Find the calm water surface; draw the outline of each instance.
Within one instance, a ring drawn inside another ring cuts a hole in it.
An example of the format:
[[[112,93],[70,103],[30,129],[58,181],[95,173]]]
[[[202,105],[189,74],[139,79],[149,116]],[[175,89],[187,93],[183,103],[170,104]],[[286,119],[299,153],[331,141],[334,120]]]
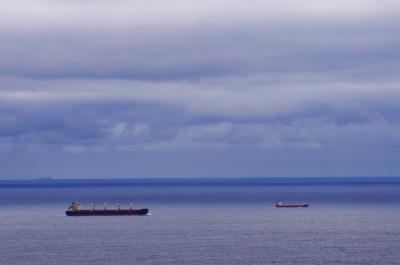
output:
[[[195,187],[131,187],[63,188],[57,187],[1,188],[0,207],[1,211],[0,226],[0,264],[221,264],[400,264],[400,226],[399,185],[359,185],[323,186],[317,185],[267,186]],[[151,216],[137,217],[66,217],[64,211],[72,197],[120,200],[133,198],[137,206],[150,208]],[[290,202],[311,202],[311,207],[307,209],[277,209],[273,207],[274,199],[290,198]]]

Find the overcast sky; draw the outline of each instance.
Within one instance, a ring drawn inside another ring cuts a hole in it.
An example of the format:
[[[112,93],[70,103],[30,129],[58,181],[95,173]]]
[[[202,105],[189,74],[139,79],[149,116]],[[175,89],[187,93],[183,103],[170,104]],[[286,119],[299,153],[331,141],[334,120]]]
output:
[[[51,177],[57,178],[190,177],[327,176],[400,176],[400,0],[292,0],[270,1],[266,0],[238,1],[233,0],[203,1],[174,0],[118,1],[95,0],[91,1],[60,0],[0,1],[0,179]]]

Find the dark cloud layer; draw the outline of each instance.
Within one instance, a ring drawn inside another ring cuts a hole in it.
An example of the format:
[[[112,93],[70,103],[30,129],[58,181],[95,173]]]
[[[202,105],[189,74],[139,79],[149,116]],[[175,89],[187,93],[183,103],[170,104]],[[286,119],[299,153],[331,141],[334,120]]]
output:
[[[0,178],[53,176],[58,177],[121,177],[278,176],[399,175],[400,114],[399,50],[400,38],[398,32],[400,5],[395,1],[338,1],[334,3],[289,0],[278,3],[267,1],[242,2],[228,1],[192,3],[185,1],[114,2],[100,1],[91,2],[43,1],[4,3],[0,16],[0,165],[4,170]]]
[[[285,23],[271,26],[267,24],[241,24],[216,28],[211,25],[206,25],[202,28],[195,27],[181,31],[177,29],[168,29],[164,31],[151,31],[138,32],[134,29],[115,33],[108,28],[101,30],[57,29],[28,32],[22,31],[3,34],[0,38],[2,44],[0,69],[5,74],[33,78],[114,78],[148,80],[193,79],[222,76],[258,74],[267,72],[273,74],[308,72],[318,73],[341,74],[345,71],[359,71],[359,77],[368,76],[370,71],[377,70],[380,75],[393,75],[393,70],[379,71],[379,67],[387,65],[393,67],[398,66],[399,53],[396,48],[400,42],[396,25],[400,22],[389,20],[376,26],[374,21],[366,21],[365,24],[352,23],[336,26],[332,25],[318,26],[324,21],[310,21],[302,25]]]

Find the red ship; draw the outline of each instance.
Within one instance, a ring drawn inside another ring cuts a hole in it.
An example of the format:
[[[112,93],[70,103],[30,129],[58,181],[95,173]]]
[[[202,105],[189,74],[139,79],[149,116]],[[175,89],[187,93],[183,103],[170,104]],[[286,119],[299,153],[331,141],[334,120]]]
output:
[[[275,206],[277,208],[305,208],[309,207],[309,204],[284,204],[281,202],[277,202]]]

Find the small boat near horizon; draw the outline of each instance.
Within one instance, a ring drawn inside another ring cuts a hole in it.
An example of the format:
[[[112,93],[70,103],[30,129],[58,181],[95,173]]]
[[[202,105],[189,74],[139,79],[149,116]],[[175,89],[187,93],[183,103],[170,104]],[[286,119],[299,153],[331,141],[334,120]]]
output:
[[[81,209],[81,204],[77,202],[73,202],[70,206],[65,213],[66,213],[67,216],[129,216],[134,215],[143,216],[148,215],[148,210],[147,208],[139,209],[133,209],[132,203],[130,203],[130,205],[128,209],[121,209],[121,205],[119,202],[117,205],[117,209],[107,209],[107,206],[105,202],[104,205],[103,209],[95,209],[95,203],[92,203],[92,208],[90,209]]]
[[[277,202],[275,205],[276,208],[308,208],[309,206],[309,204],[308,203],[304,204],[284,204],[281,202]]]

